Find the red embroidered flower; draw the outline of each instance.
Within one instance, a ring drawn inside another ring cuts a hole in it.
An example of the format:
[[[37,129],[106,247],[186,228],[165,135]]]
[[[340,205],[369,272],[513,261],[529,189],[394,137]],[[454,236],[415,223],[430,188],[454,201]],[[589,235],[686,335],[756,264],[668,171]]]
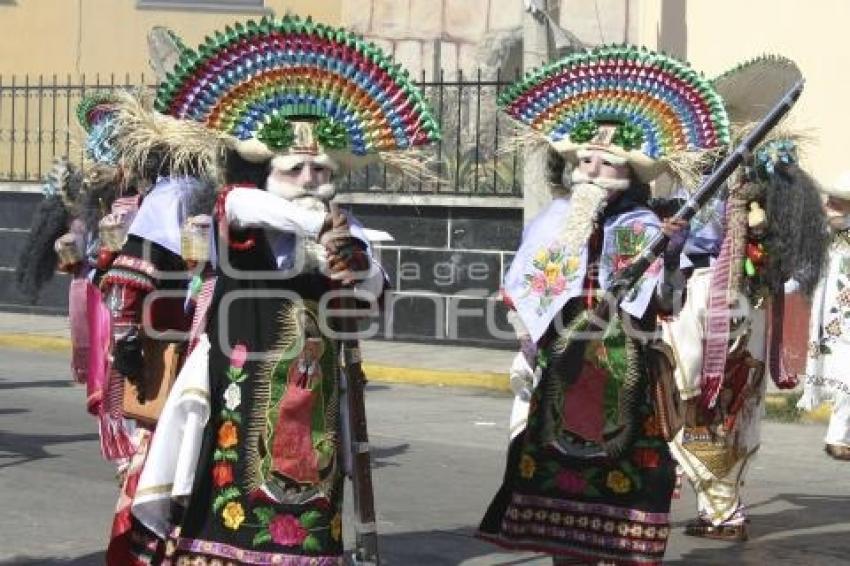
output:
[[[247,350],[246,345],[241,343],[234,346],[231,354],[230,365],[235,368],[242,368],[246,362],[247,356]]]
[[[564,492],[570,494],[578,494],[583,492],[586,487],[587,483],[583,476],[579,473],[573,470],[564,470],[557,475],[556,479],[556,483],[559,489]]]
[[[233,482],[234,478],[233,473],[233,469],[230,463],[226,462],[218,462],[213,467],[212,472],[213,482],[216,488],[220,488]]]
[[[302,526],[294,515],[276,515],[270,522],[268,527],[273,541],[279,544],[287,546],[292,546],[300,544],[310,534]]]
[[[649,448],[636,448],[633,453],[632,460],[639,468],[650,469],[658,468],[660,464],[660,456],[658,452]]]

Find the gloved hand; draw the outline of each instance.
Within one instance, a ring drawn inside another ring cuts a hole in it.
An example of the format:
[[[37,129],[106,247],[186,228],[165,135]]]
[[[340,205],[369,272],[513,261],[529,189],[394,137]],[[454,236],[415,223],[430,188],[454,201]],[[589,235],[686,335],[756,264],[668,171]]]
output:
[[[515,357],[510,368],[509,373],[510,386],[515,395],[524,401],[529,401],[531,397],[534,385],[534,370],[529,364],[524,354],[520,352]]]

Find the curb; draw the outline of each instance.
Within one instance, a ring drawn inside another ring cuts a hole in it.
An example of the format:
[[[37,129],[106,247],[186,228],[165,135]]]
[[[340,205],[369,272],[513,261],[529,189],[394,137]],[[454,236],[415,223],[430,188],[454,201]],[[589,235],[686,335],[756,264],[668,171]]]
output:
[[[0,333],[0,347],[12,348],[36,351],[44,351],[57,352],[68,351],[71,347],[71,343],[68,338],[33,334],[19,333]]]
[[[451,387],[480,389],[502,393],[511,393],[506,373],[449,371],[399,367],[364,362],[363,369],[369,380],[378,383],[397,383],[428,386]],[[774,415],[771,420],[782,420],[792,422],[819,423],[827,423],[831,415],[831,408],[827,403],[811,411],[796,411],[793,407],[796,403],[795,393],[774,393],[766,395],[764,403],[768,413]],[[0,347],[39,351],[61,352],[70,350],[71,344],[69,338],[22,333],[0,333]]]
[[[399,367],[372,363],[363,363],[363,369],[369,380],[378,383],[396,383],[448,387],[473,388],[501,392],[511,392],[505,373],[485,372],[462,372]],[[34,351],[64,352],[70,350],[72,344],[68,338],[24,333],[0,333],[0,347],[4,347]]]

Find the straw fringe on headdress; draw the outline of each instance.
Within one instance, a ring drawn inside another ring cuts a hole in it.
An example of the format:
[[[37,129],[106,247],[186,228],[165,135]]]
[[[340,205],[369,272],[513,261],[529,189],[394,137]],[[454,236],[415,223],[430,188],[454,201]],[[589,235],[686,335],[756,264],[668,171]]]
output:
[[[351,170],[379,158],[418,175],[426,174],[423,163],[412,154],[399,158],[396,153],[427,145],[440,139],[440,131],[420,91],[408,78],[408,74],[378,47],[347,31],[287,15],[279,20],[264,17],[260,22],[238,23],[212,35],[194,50],[185,48],[174,70],[160,86],[156,94],[155,109],[183,121],[199,123],[228,137],[228,145],[249,161],[258,162],[277,154],[323,152],[344,170]],[[311,124],[312,136],[299,135],[305,122]],[[300,142],[310,141],[309,148]]]
[[[195,122],[175,119],[149,110],[142,98],[126,92],[117,93],[116,112],[113,119],[116,133],[115,145],[121,157],[122,165],[134,172],[141,173],[155,167],[154,173],[178,176],[189,176],[217,180],[226,140],[224,136]]]

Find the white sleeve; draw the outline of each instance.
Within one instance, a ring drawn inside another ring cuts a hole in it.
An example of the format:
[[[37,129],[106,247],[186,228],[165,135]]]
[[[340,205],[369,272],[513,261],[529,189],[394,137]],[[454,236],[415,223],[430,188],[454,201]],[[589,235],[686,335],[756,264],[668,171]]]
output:
[[[225,212],[228,224],[236,228],[260,227],[283,232],[298,232],[312,238],[317,238],[325,219],[325,213],[305,210],[282,198],[262,190],[250,188],[234,188],[227,196],[225,202]]]

